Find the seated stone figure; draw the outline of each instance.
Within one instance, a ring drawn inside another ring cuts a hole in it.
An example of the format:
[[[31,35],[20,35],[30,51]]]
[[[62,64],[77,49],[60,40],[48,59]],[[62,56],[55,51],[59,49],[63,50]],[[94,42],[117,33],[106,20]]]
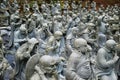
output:
[[[58,75],[57,68],[57,64],[58,64],[57,60],[55,60],[52,56],[48,55],[39,56],[41,55],[38,54],[36,54],[32,56],[27,63],[26,68],[26,80],[65,80],[65,79],[60,78],[62,79],[60,79]]]
[[[25,43],[20,46],[17,51],[15,55],[15,60],[16,64],[15,71],[15,80],[25,80],[25,76],[24,72],[26,64],[29,58],[37,52],[35,49],[35,47],[36,47],[38,42],[37,39],[33,38],[27,40],[29,41]]]
[[[13,78],[13,69],[12,68],[8,62],[5,58],[3,52],[3,48],[2,41],[3,43],[1,36],[0,39],[0,80],[9,80]]]
[[[73,27],[72,29],[71,27],[71,31],[66,37],[66,48],[68,52],[68,56],[70,56],[70,54],[71,54],[74,47],[73,44],[74,40],[77,38],[78,34],[78,28],[77,27]]]
[[[74,44],[74,48],[75,48],[71,55],[70,56],[70,57],[68,61],[67,68],[65,72],[65,73],[67,80],[86,80],[90,79],[92,72],[91,73],[91,68],[89,56],[89,51],[91,51],[91,47],[89,46],[88,45],[86,40],[82,38],[77,38],[79,39],[75,39]]]
[[[20,28],[17,30],[19,31],[15,31],[14,34],[15,34],[14,37],[14,45],[17,50],[22,44],[25,44],[23,43],[27,42],[27,29],[25,28],[25,24],[22,24]]]
[[[119,58],[117,55],[116,51],[114,50],[116,50],[115,45],[116,47],[116,42],[113,40],[108,40],[107,42],[106,40],[105,46],[99,49],[97,54],[96,61],[96,69],[95,67],[96,71],[95,70],[96,74],[96,77],[100,79],[101,80],[117,80],[117,75],[115,73],[115,65]]]

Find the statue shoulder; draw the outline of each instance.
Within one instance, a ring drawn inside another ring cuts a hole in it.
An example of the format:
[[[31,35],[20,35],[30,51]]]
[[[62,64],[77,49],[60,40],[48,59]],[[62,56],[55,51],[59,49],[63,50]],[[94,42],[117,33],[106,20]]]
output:
[[[73,60],[76,61],[81,57],[80,53],[72,52],[72,54],[70,56],[69,60]]]

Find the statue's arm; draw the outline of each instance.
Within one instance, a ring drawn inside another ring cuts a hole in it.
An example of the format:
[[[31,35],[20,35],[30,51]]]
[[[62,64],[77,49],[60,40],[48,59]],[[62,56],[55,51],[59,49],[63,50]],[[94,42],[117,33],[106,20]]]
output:
[[[22,42],[26,42],[28,40],[24,38],[25,39],[19,39],[15,38],[14,41],[16,43]]]
[[[105,52],[103,50],[99,50],[101,51],[98,51],[98,57],[97,57],[99,62],[102,67],[106,68],[112,66],[116,63],[118,59],[116,55],[113,59],[112,59],[108,61],[105,59]]]
[[[15,33],[13,34],[15,34],[14,39],[14,43],[24,42],[27,41],[27,38],[21,39],[18,38],[19,34],[18,36],[19,33],[17,32]]]
[[[45,76],[43,72],[41,71],[40,67],[36,65],[35,68],[35,69],[39,75],[41,79],[42,80],[48,80]]]

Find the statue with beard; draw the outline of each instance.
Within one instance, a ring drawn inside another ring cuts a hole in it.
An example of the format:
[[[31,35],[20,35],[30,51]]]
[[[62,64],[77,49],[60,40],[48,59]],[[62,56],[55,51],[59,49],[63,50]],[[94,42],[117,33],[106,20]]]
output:
[[[61,78],[62,79],[58,78],[57,65],[58,64],[57,60],[53,59],[55,58],[49,55],[45,55],[41,56],[39,54],[35,54],[37,55],[32,56],[29,60],[26,67],[26,80],[65,80]]]
[[[88,45],[86,40],[82,38],[77,38],[79,39],[75,39],[74,44],[74,50],[70,56],[69,60],[68,61],[67,68],[65,73],[66,77],[67,80],[86,80],[91,79],[92,74],[90,62],[91,62],[89,55],[90,51],[91,51],[91,47]]]

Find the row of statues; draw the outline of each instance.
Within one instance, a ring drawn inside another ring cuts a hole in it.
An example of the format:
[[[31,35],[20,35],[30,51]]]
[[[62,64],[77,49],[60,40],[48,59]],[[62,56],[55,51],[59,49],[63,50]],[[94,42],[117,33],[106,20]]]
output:
[[[13,3],[9,3],[9,0],[3,0],[0,4],[0,15],[4,15],[7,19],[3,19],[0,23],[2,24],[0,28],[0,80],[119,80],[120,72],[120,61],[119,57],[120,49],[120,8],[118,4],[113,5],[109,5],[105,8],[102,4],[97,10],[96,2],[91,2],[89,6],[87,1],[85,6],[84,8],[82,4],[84,2],[80,1],[79,5],[77,5],[74,0],[72,4],[72,9],[69,8],[69,4],[67,0],[66,0],[62,9],[61,10],[61,5],[60,1],[54,3],[49,3],[43,2],[40,7],[36,0],[31,7],[29,3],[25,0],[24,6],[19,6],[17,0],[14,0]],[[21,12],[21,7],[23,8]]]

